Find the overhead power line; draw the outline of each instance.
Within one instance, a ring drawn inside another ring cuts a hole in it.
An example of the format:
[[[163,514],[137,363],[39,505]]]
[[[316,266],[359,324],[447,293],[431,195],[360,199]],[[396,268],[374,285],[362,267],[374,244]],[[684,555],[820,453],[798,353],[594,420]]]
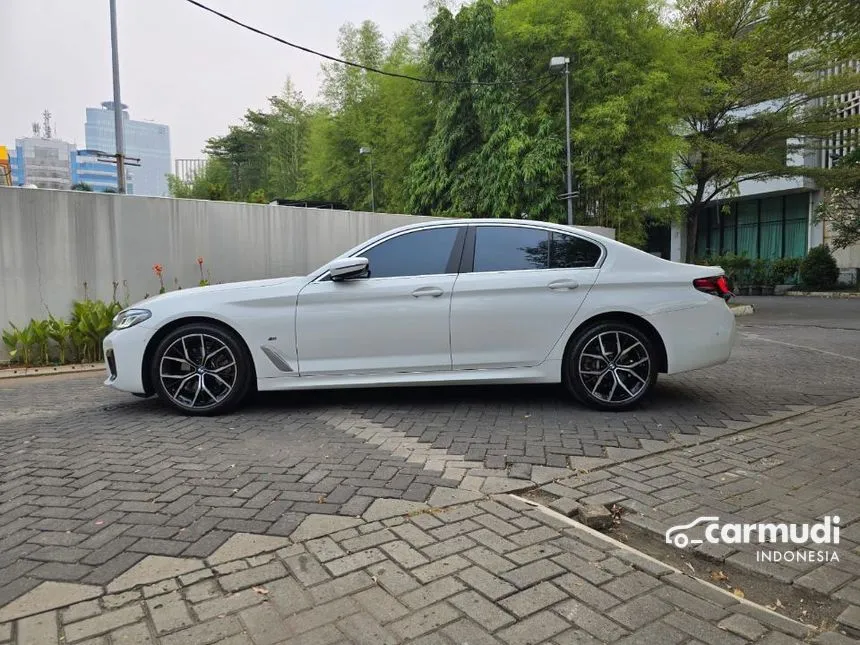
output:
[[[491,86],[529,84],[543,77],[532,78],[509,81],[463,81],[427,78],[383,70],[351,61],[345,60],[286,40],[248,24],[242,22],[226,14],[207,6],[196,0],[185,0],[191,4],[201,9],[252,32],[293,48],[312,54],[331,61],[377,74],[429,84]]]

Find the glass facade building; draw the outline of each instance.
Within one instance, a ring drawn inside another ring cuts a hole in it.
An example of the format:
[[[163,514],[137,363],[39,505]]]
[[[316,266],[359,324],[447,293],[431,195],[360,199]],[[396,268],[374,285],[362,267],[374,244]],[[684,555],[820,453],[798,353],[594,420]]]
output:
[[[724,205],[711,205],[700,218],[697,229],[696,258],[732,253],[752,258],[773,259],[785,257],[803,257],[807,252],[812,192],[800,192],[796,193],[734,200]]]
[[[77,150],[75,145],[61,140],[32,137],[17,140],[9,159],[13,185],[20,186],[32,184],[45,189],[70,190],[74,184],[85,183],[95,191],[102,192],[108,189],[117,190],[117,174],[115,164],[99,160],[96,156]],[[129,184],[129,193],[132,193],[133,185]]]
[[[38,137],[31,137],[16,140],[14,153],[10,155],[13,185],[20,185],[32,184],[44,189],[69,189],[73,182],[72,178],[71,159],[75,151],[74,145],[58,139],[49,139]]]
[[[130,119],[127,106],[123,104],[122,109],[125,154],[129,157],[140,158],[140,166],[126,166],[127,183],[134,185],[134,195],[168,196],[167,175],[172,171],[169,129],[167,125]],[[100,108],[86,108],[85,138],[87,148],[113,154],[115,150],[115,127],[113,102],[103,102]]]
[[[72,170],[73,184],[80,183],[85,183],[97,192],[103,192],[109,189],[113,192],[118,190],[118,179],[116,165],[111,162],[100,161],[97,156],[79,151],[72,157]],[[133,185],[129,180],[127,184],[127,194],[134,194]]]

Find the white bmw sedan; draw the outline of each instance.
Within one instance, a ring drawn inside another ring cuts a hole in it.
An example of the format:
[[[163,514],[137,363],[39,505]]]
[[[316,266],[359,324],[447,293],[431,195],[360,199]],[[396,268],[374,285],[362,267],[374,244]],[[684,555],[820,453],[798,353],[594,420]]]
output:
[[[106,385],[141,396],[155,395],[187,415],[221,414],[237,407],[251,391],[381,386],[512,383],[561,383],[579,402],[600,410],[627,410],[637,405],[652,389],[659,373],[674,374],[727,362],[735,339],[735,319],[726,302],[731,295],[721,268],[674,263],[582,229],[534,221],[487,219],[424,221],[377,235],[306,276],[248,281],[176,291],[153,297],[119,313],[103,345],[108,374]]]

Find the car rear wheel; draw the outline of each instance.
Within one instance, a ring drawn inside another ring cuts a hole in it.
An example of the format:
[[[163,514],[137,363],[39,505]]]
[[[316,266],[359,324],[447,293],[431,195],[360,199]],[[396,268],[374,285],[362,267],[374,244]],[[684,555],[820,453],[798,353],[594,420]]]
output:
[[[213,324],[203,323],[192,323],[178,328],[167,335],[156,348],[151,367],[151,381],[160,399],[184,413],[197,416],[222,414],[233,410],[244,400],[249,391],[252,377],[251,359],[242,344],[233,333]]]
[[[647,335],[635,326],[624,322],[607,321],[592,325],[579,334],[569,348],[565,358],[564,383],[569,392],[577,399],[592,408],[608,411],[620,411],[632,409],[651,391],[657,378],[658,369],[657,356],[653,343]]]

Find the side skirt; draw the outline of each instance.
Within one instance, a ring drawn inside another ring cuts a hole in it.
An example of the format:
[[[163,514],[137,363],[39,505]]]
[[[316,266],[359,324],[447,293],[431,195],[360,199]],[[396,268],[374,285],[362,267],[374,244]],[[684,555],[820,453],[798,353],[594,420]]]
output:
[[[549,360],[539,366],[524,368],[510,368],[461,370],[438,372],[377,373],[367,374],[303,376],[261,378],[257,379],[257,387],[259,391],[380,387],[413,386],[440,386],[456,384],[526,384],[561,383],[561,361]]]

